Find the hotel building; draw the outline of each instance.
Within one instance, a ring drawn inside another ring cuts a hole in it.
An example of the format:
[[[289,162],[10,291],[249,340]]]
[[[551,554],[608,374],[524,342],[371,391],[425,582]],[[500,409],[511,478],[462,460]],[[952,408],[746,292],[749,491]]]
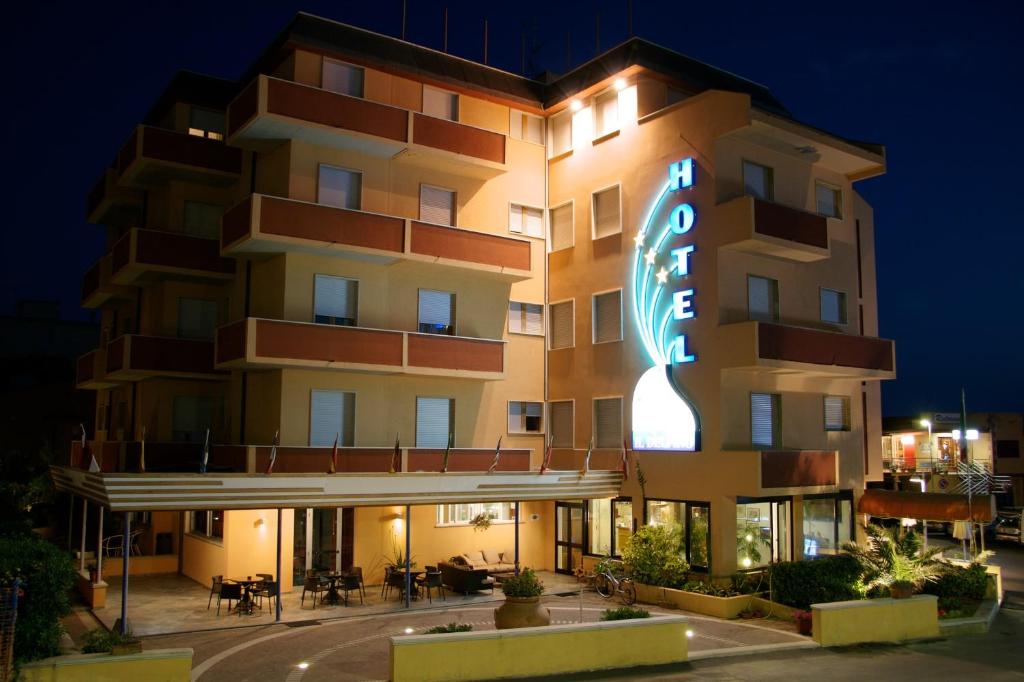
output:
[[[602,554],[617,554],[638,524],[680,524],[683,550],[694,571],[721,577],[777,561],[830,552],[854,532],[854,508],[867,480],[882,479],[879,381],[895,376],[894,343],[877,337],[873,214],[853,183],[885,172],[885,150],[801,123],[763,86],[635,38],[561,76],[541,82],[339,23],[300,13],[236,83],[184,72],[170,84],[106,169],[88,199],[88,219],[107,230],[107,252],[84,277],[83,306],[102,310],[101,345],[78,362],[78,386],[97,390],[97,415],[88,450],[53,472],[59,487],[143,525],[132,573],[177,571],[207,585],[211,575],[274,573],[275,535],[283,538],[285,575],[310,568],[358,565],[374,583],[410,525],[413,555],[421,565],[480,548],[519,553],[521,565],[568,572]],[[495,518],[489,530],[477,533],[469,521],[482,512]],[[82,471],[93,455],[102,472]],[[206,474],[197,473],[209,439]]]

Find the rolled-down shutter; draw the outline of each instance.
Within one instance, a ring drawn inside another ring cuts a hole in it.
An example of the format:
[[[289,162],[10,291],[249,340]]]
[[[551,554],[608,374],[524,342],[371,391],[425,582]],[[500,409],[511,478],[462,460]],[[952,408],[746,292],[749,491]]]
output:
[[[573,448],[573,405],[572,401],[549,402],[550,428],[553,447],[564,448]]]
[[[748,312],[750,319],[770,321],[775,318],[775,281],[770,279],[754,276],[748,276]]]
[[[324,317],[335,320],[340,319],[356,320],[357,282],[350,279],[324,275],[315,275],[314,309],[317,320]]]
[[[777,396],[771,394],[751,393],[751,442],[755,445],[767,447],[773,447],[776,443]]]
[[[543,320],[543,306],[538,304],[523,304],[524,316],[524,331],[526,334],[543,335],[544,331]]]
[[[361,173],[321,164],[319,168],[318,189],[318,203],[334,207],[357,210],[361,208]]]
[[[831,431],[837,431],[846,429],[848,422],[848,403],[845,397],[841,396],[826,396],[824,400],[825,429]]]
[[[455,196],[454,192],[427,185],[421,185],[420,200],[420,220],[424,222],[451,226],[455,224],[454,218],[455,214],[454,209]]]
[[[619,187],[617,186],[596,193],[593,198],[594,224],[595,238],[600,238],[621,232],[620,207],[620,194]]]
[[[416,447],[437,448],[442,448],[447,446],[451,425],[452,400],[448,398],[417,397],[416,408]]]
[[[552,349],[572,347],[574,342],[573,333],[573,301],[561,302],[550,306],[551,328],[551,340],[550,345]]]
[[[314,446],[332,446],[336,436],[339,436],[339,446],[352,446],[354,438],[354,394],[341,391],[318,390],[314,389],[311,393],[310,428],[309,445]]]
[[[622,336],[621,313],[621,291],[615,291],[594,296],[594,342],[598,343],[621,340]]]
[[[449,292],[421,289],[419,293],[419,302],[418,323],[423,324],[448,326],[453,325],[453,294]]]
[[[617,398],[594,399],[594,427],[595,447],[604,448],[620,447],[622,440],[622,398]]]
[[[573,246],[573,208],[572,204],[566,204],[551,210],[551,250],[556,251]]]

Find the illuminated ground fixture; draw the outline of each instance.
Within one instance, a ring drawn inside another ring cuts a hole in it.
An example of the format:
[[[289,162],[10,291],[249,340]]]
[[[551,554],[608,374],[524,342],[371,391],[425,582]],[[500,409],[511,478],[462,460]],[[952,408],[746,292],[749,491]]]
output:
[[[684,287],[691,274],[691,256],[696,250],[692,243],[681,243],[680,237],[688,235],[696,224],[696,212],[692,205],[676,199],[694,184],[694,165],[692,157],[669,166],[669,179],[662,187],[634,240],[635,246],[633,273],[633,313],[643,346],[653,365],[642,375],[634,389],[632,415],[632,443],[635,450],[672,450],[695,451],[700,448],[698,414],[676,384],[672,372],[672,365],[696,362],[697,356],[687,344],[687,334],[679,332],[677,322],[685,324],[696,317],[694,289]]]

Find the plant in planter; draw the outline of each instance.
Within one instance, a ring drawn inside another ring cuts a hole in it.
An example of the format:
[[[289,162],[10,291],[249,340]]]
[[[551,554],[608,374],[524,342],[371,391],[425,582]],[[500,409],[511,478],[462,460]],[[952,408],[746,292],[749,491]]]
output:
[[[740,562],[741,567],[745,569],[760,564],[762,560],[762,555],[760,549],[760,529],[754,524],[747,523],[744,527],[738,529],[736,542],[737,550],[737,556],[743,557]]]
[[[793,617],[797,625],[799,634],[806,636],[810,636],[812,633],[812,612],[808,610],[793,610]]]
[[[600,618],[601,621],[610,621],[636,619],[649,618],[650,612],[642,608],[627,606],[623,606],[618,608],[604,610]]]
[[[657,526],[642,526],[631,536],[623,550],[622,559],[636,582],[648,585],[666,587],[677,587],[685,584],[689,566],[681,554],[682,538],[681,528],[677,525],[671,527]]]
[[[482,512],[474,516],[470,521],[470,525],[473,527],[474,531],[486,531],[491,527],[494,516],[487,512]]]
[[[395,544],[393,548],[391,557],[388,561],[388,565],[397,570],[405,570],[406,560],[403,549],[399,545]],[[410,567],[416,567],[417,565],[413,557],[410,557]]]
[[[495,610],[495,629],[507,629],[525,627],[545,626],[550,624],[550,610],[540,604],[540,597],[543,592],[543,584],[531,568],[523,568],[519,575],[508,578],[502,584],[502,590],[506,598],[505,603]]]
[[[443,625],[432,627],[424,631],[424,634],[440,634],[472,631],[474,627],[470,624],[466,624],[453,622],[446,625]]]
[[[901,527],[886,528],[871,524],[865,527],[869,541],[865,547],[852,543],[846,543],[842,548],[858,560],[863,572],[863,581],[870,595],[879,596],[888,591],[893,598],[907,598],[927,582],[936,581],[944,564],[937,558],[944,548],[938,547],[925,551],[920,535],[911,530],[905,531]]]

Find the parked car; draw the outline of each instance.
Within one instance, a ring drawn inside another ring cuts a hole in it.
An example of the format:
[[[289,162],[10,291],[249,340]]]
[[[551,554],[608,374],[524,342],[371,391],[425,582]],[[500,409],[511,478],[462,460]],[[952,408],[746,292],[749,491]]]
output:
[[[1011,542],[1019,544],[1024,543],[1021,531],[1022,510],[1019,508],[1014,509],[1006,509],[998,511],[995,523],[995,530],[994,535],[996,541]]]

